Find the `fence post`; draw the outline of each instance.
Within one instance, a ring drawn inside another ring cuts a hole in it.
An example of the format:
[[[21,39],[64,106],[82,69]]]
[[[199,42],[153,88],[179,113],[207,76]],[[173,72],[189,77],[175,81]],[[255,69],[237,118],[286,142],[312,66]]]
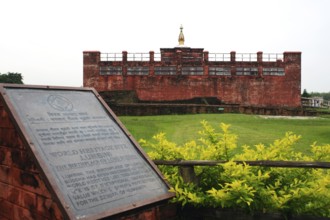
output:
[[[199,182],[197,177],[194,171],[194,166],[179,166],[179,172],[185,183],[193,183],[197,185],[198,185]]]

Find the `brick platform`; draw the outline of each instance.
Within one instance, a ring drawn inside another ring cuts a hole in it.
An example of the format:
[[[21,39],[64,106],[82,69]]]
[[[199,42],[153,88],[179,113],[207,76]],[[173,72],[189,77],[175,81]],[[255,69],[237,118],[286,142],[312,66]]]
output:
[[[281,54],[277,54],[275,59],[266,59],[267,55],[260,52],[253,54],[247,54],[249,59],[245,59],[245,54],[237,54],[233,52],[224,55],[228,55],[229,59],[217,60],[211,60],[209,52],[199,48],[178,47],[174,48],[161,48],[160,59],[155,61],[155,53],[152,51],[146,54],[147,58],[135,59],[136,54],[130,54],[123,50],[119,60],[108,58],[108,54],[97,51],[84,51],[83,84],[87,87],[93,87],[99,92],[105,92],[110,91],[114,92],[131,91],[136,93],[138,99],[144,102],[161,102],[193,99],[197,97],[206,98],[216,98],[221,104],[266,107],[283,107],[296,108],[301,107],[301,52],[285,52]],[[107,58],[101,58],[106,54]]]

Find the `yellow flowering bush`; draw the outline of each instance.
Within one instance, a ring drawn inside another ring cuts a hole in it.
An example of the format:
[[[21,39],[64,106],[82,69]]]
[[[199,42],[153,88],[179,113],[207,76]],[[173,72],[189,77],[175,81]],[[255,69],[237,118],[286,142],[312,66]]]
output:
[[[237,135],[230,132],[230,125],[221,123],[219,132],[205,121],[201,121],[202,129],[197,140],[192,140],[180,146],[167,140],[165,134],[161,133],[154,136],[152,141],[140,140],[141,146],[152,149],[148,154],[152,159],[163,160],[219,160],[228,162],[215,166],[197,166],[193,167],[199,183],[185,183],[179,174],[178,167],[174,166],[159,166],[165,177],[172,186],[170,190],[176,193],[176,197],[172,201],[184,205],[188,204],[196,206],[211,207],[234,208],[245,209],[250,212],[258,211],[267,212],[280,212],[286,215],[292,215],[309,214],[309,215],[330,217],[330,170],[323,169],[301,168],[285,168],[250,166],[244,163],[240,164],[233,161],[255,161],[260,160],[283,161],[330,161],[330,145],[318,146],[315,142],[311,147],[312,155],[306,155],[294,149],[296,143],[301,137],[288,131],[283,138],[276,140],[268,146],[257,144],[253,146],[242,146],[242,153],[234,154],[234,151],[237,147]]]

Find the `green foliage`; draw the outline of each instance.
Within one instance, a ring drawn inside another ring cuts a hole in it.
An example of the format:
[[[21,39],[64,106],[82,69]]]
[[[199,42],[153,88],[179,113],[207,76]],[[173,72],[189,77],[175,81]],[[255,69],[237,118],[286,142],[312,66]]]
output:
[[[243,153],[233,154],[237,144],[237,136],[229,131],[231,126],[221,123],[219,133],[207,121],[202,121],[203,130],[199,132],[200,137],[180,146],[167,140],[165,134],[161,133],[153,137],[154,141],[140,140],[141,145],[152,150],[148,153],[152,159],[176,160],[224,160],[229,162],[216,166],[195,166],[195,172],[199,183],[185,183],[180,176],[177,166],[160,166],[161,171],[172,186],[171,191],[176,193],[176,197],[172,201],[184,205],[188,204],[196,206],[232,208],[245,209],[250,212],[258,211],[269,212],[281,212],[286,215],[310,214],[316,216],[323,216],[330,217],[330,171],[319,169],[285,168],[253,167],[246,164],[238,164],[233,161],[238,160],[242,161],[257,160],[310,161],[330,161],[330,145],[324,145],[320,146],[315,143],[311,146],[312,155],[305,155],[295,150],[295,146],[301,137],[288,131],[283,138],[276,140],[268,146],[258,144],[252,147],[243,145]]]
[[[220,124],[220,128],[221,128],[223,132],[221,133],[216,133],[213,127],[205,121],[200,122],[202,123],[204,129],[198,133],[202,136],[199,140],[202,144],[203,146],[202,150],[202,155],[201,159],[222,160],[228,160],[231,158],[233,150],[237,148],[236,143],[237,137],[229,132],[229,125],[227,125],[223,123]]]
[[[312,92],[311,91],[310,96],[315,97],[323,97],[324,100],[326,100],[330,101],[330,92]]]
[[[204,203],[205,197],[200,189],[195,185],[191,183],[184,183],[183,179],[180,176],[176,175],[172,175],[172,181],[175,180],[175,186],[168,191],[176,193],[176,197],[171,201],[174,202],[181,203],[182,205],[183,206],[187,204],[192,204],[196,206],[200,206],[199,205]]]
[[[0,72],[0,83],[8,83],[19,84],[23,84],[23,78],[21,74],[19,73],[13,73],[9,72],[5,74],[1,74]]]
[[[303,97],[307,98],[310,97],[312,96],[306,91],[308,90],[304,89],[302,94],[302,98]]]
[[[327,162],[325,161],[330,161],[330,144],[325,145],[321,146],[317,146],[316,143],[317,145],[316,141],[311,147],[312,148],[311,150],[313,154],[313,156],[312,156],[315,161],[322,161]]]
[[[324,99],[325,100],[330,101],[330,92],[326,93],[323,93],[322,96]]]

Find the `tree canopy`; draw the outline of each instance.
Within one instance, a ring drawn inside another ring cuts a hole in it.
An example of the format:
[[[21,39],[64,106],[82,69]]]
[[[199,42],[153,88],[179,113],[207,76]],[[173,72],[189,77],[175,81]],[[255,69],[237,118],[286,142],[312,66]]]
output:
[[[323,97],[324,100],[329,100],[330,102],[330,92],[310,92],[310,93],[306,91],[308,90],[304,89],[302,95],[300,96],[308,98],[309,97]]]
[[[18,73],[8,72],[9,73],[1,74],[0,72],[0,83],[8,83],[19,84],[23,84],[23,78],[21,74],[22,73]]]
[[[304,89],[302,95],[302,97],[306,97],[307,98],[312,96],[306,91],[308,90]]]

